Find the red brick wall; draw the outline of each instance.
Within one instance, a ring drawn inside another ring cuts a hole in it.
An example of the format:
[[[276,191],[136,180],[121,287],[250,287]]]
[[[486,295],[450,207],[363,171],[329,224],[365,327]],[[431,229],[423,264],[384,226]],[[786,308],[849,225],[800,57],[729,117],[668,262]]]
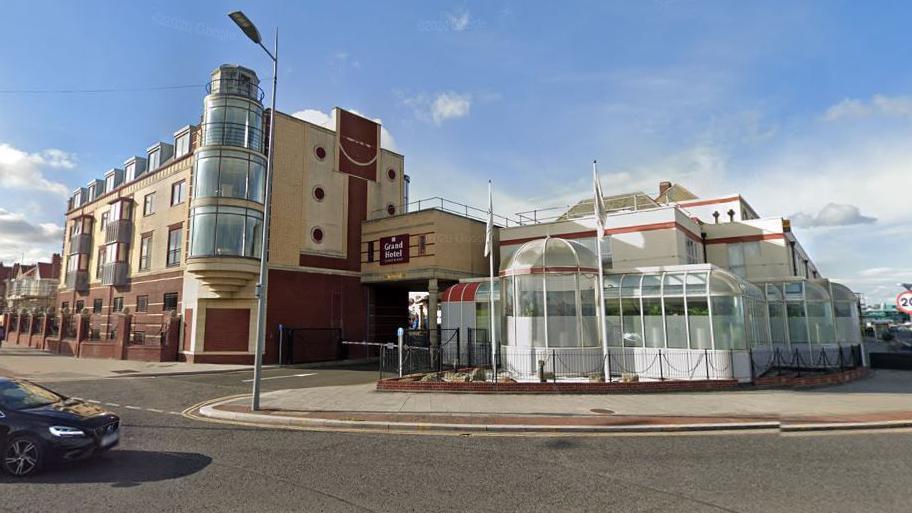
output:
[[[250,309],[238,308],[206,308],[204,351],[248,351],[250,317]]]

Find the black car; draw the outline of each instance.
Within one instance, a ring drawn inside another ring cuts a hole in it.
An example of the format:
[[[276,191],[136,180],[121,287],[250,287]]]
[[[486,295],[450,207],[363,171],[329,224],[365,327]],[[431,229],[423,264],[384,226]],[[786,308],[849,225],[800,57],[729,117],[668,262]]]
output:
[[[0,468],[15,476],[23,477],[36,473],[47,464],[80,460],[103,452],[117,445],[120,437],[120,419],[115,415],[95,405],[63,396],[33,383],[23,380],[0,377],[0,455]]]

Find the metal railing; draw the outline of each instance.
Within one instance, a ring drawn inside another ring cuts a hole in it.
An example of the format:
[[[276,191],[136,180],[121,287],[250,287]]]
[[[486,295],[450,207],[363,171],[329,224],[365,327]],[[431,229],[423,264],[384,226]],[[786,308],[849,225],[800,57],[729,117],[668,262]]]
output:
[[[207,94],[227,94],[241,96],[261,102],[265,96],[264,91],[259,87],[248,80],[226,78],[212,79],[206,86]]]
[[[264,154],[265,141],[262,129],[246,124],[223,122],[209,122],[201,124],[202,134],[202,146],[229,146],[245,148]]]
[[[795,374],[829,372],[840,370],[854,369],[863,365],[862,348],[860,344],[852,345],[829,344],[825,345],[811,346],[805,344],[800,346],[783,346],[750,350],[751,372],[753,377],[762,377],[772,375]]]
[[[484,209],[457,202],[441,197],[432,197],[406,203],[395,205],[395,212],[400,214],[416,212],[426,210],[437,210],[485,222],[488,218],[488,211]],[[522,224],[518,221],[495,213],[493,216],[495,224],[502,227],[518,226]],[[368,216],[369,220],[385,218],[390,215],[386,208],[372,210]]]

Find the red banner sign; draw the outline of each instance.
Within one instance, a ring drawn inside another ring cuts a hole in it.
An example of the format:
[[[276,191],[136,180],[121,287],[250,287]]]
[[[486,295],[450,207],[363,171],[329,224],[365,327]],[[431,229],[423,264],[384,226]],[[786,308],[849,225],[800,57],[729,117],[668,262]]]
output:
[[[405,263],[409,262],[409,234],[401,234],[395,236],[380,238],[380,264],[383,265]]]

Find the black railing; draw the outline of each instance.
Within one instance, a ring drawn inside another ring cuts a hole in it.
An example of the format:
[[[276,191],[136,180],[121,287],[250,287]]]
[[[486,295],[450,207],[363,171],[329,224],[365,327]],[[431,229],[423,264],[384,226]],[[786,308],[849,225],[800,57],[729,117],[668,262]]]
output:
[[[248,80],[240,79],[220,78],[210,81],[206,86],[206,90],[208,94],[227,94],[241,96],[261,102],[265,95],[262,89]]]
[[[346,347],[342,343],[342,330],[338,328],[297,328],[280,326],[278,331],[279,353],[279,364],[284,365],[290,365],[306,363],[328,361],[344,359],[347,355]]]
[[[787,373],[799,375],[806,373],[832,372],[853,369],[863,365],[862,348],[860,344],[854,345],[846,345],[832,344],[820,346],[809,345],[776,347],[750,350],[751,372],[752,376],[757,377],[772,375],[781,375]]]

